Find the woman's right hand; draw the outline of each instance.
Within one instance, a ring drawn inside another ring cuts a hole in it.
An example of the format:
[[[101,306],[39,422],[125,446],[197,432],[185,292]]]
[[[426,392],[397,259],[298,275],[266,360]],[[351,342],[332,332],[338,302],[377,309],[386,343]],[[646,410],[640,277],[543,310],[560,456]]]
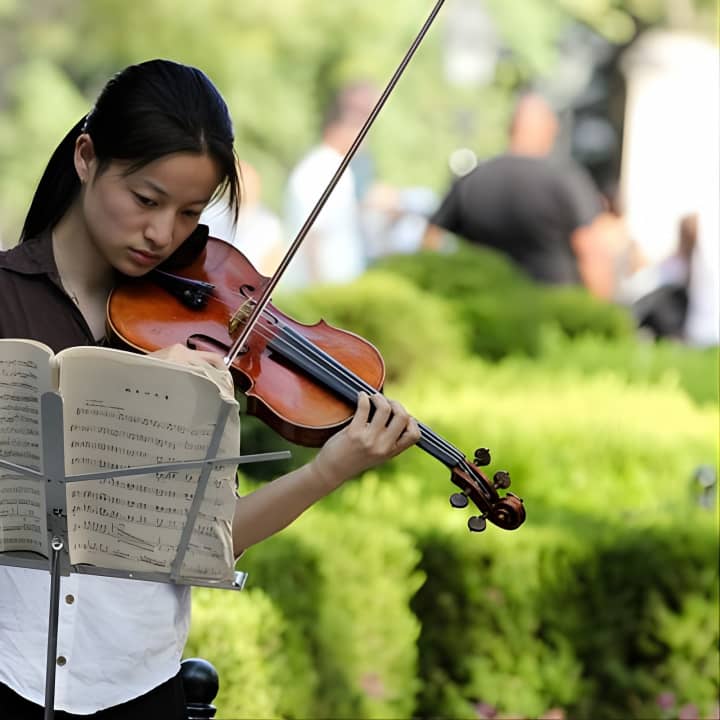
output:
[[[165,348],[149,353],[150,356],[179,364],[201,367],[206,363],[217,369],[222,370],[227,369],[220,355],[209,351],[193,350],[181,344],[177,343]]]
[[[231,374],[220,355],[210,351],[192,350],[179,343],[150,353],[148,356],[197,369],[214,382],[230,397],[234,397],[234,382]]]

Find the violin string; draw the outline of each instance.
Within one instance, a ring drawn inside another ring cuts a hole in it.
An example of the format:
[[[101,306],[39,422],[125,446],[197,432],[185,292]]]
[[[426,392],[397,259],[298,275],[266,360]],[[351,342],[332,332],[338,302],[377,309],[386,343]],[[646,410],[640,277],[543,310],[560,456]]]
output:
[[[299,354],[312,362],[315,366],[326,372],[328,376],[339,380],[344,383],[349,393],[355,394],[360,390],[372,395],[378,392],[375,388],[359,377],[323,350],[305,338],[291,327],[281,325],[283,336],[273,340],[274,345],[282,345],[286,349],[291,360]],[[445,458],[450,460],[453,466],[459,464],[464,457],[456,448],[435,433],[422,423],[418,422],[422,440],[431,448],[435,449],[439,459]],[[292,350],[294,355],[290,354]]]
[[[287,357],[292,360],[301,356],[309,361],[314,368],[319,368],[327,373],[328,378],[337,379],[345,383],[345,387],[351,394],[361,390],[373,395],[377,392],[375,388],[356,375],[323,350],[303,336],[290,326],[269,313],[277,322],[282,334],[271,338],[273,347],[281,352],[285,351]],[[421,441],[417,444],[450,468],[460,465],[489,502],[493,502],[495,498],[487,482],[477,482],[477,470],[472,468],[463,454],[448,442],[422,423],[418,422],[421,433]]]
[[[329,377],[340,378],[351,392],[362,390],[371,395],[377,393],[376,389],[353,373],[331,356],[288,325],[283,325],[279,319],[275,318],[284,334],[278,339],[278,343],[294,351],[296,355],[290,355],[287,349],[289,359],[301,355],[311,361],[315,367],[320,367],[328,372]],[[493,494],[486,481],[477,482],[477,473],[470,466],[463,454],[424,424],[418,422],[421,433],[421,441],[417,444],[452,469],[459,465],[463,468],[489,502],[494,502]],[[273,338],[273,345],[277,344]],[[331,370],[337,374],[332,375]]]
[[[355,395],[361,390],[372,396],[378,392],[374,387],[358,376],[316,345],[308,340],[270,311],[265,308],[260,316],[264,319],[271,320],[278,329],[285,337],[281,336],[272,330],[265,329],[261,323],[257,323],[254,330],[261,338],[274,345],[282,355],[284,351],[289,360],[302,357],[328,377],[337,380],[349,394]],[[463,464],[465,457],[459,450],[424,424],[418,421],[421,437],[428,450],[434,449],[436,458],[449,460],[452,465]],[[223,306],[228,312],[232,312],[232,306],[221,299],[210,295],[208,299]],[[241,292],[231,291],[233,295],[244,297]],[[355,397],[345,397],[346,400],[353,402]]]

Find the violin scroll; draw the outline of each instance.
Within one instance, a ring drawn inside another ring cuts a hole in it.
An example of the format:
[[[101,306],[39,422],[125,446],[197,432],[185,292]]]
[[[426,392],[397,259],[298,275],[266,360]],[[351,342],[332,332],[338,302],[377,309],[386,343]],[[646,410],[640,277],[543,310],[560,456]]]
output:
[[[451,481],[460,488],[461,492],[453,494],[450,498],[451,505],[456,508],[464,508],[472,501],[481,514],[468,519],[468,528],[474,532],[480,532],[484,530],[488,521],[506,530],[516,529],[525,521],[526,515],[522,499],[509,491],[503,498],[498,493],[498,489],[507,489],[511,484],[509,472],[503,471],[495,472],[492,484],[478,468],[490,464],[490,453],[485,447],[475,451],[473,464],[469,463],[464,459],[451,471]]]

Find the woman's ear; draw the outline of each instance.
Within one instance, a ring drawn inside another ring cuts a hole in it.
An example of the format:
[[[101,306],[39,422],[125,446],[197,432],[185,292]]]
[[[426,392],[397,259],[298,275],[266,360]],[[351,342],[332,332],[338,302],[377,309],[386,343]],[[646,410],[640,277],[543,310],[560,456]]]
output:
[[[75,144],[74,159],[75,168],[81,183],[85,184],[91,179],[96,163],[96,157],[93,142],[89,134],[83,132],[77,139]]]

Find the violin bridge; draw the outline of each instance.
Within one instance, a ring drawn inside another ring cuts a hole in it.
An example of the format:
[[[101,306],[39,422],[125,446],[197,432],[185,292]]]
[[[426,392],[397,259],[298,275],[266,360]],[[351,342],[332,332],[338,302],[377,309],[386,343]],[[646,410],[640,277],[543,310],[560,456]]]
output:
[[[228,324],[229,334],[233,335],[244,322],[250,317],[254,303],[253,301],[248,299],[235,311]]]

